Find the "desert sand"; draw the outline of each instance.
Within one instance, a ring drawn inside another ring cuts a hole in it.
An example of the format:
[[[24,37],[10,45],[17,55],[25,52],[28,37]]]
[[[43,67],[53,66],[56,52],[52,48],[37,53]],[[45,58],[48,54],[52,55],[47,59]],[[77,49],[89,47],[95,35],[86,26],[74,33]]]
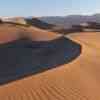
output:
[[[95,33],[90,32],[92,33],[81,33],[71,34],[67,36],[66,37],[65,41],[69,38],[70,40],[71,38],[70,42],[66,42],[65,43],[64,47],[67,45],[72,45],[72,47],[75,47],[71,44],[74,43],[80,45],[82,48],[82,52],[75,58],[68,63],[62,63],[62,64],[57,66],[54,68],[52,68],[41,73],[39,73],[25,77],[21,78],[21,79],[9,82],[10,83],[0,85],[0,100],[100,100],[100,77],[99,79],[100,71],[99,65],[100,67],[100,60],[99,62],[100,56],[100,51],[99,53],[100,45],[99,47],[100,38],[99,40],[100,34],[100,33]],[[32,40],[43,41],[42,37],[38,39],[39,32],[40,33],[41,33],[37,28],[30,30],[31,35],[28,35]],[[60,36],[52,35],[54,34],[53,32],[51,36],[46,30],[45,32],[41,31],[44,33],[48,33],[50,38],[49,37],[50,41],[52,38],[50,37],[55,37],[52,39],[55,39],[59,37]],[[12,41],[12,37],[7,40]],[[3,41],[2,39],[1,43],[5,43],[4,39]],[[62,44],[60,45],[61,49],[63,47]],[[60,50],[59,49],[55,51],[57,52]],[[70,44],[65,44],[67,43],[72,43]],[[45,36],[45,38],[47,37],[49,36]],[[68,49],[67,47],[66,51],[67,53],[67,49]],[[53,59],[49,59],[49,61],[51,60]],[[35,29],[35,33],[34,31]],[[38,34],[37,32],[38,30]],[[36,37],[35,35],[36,33]]]

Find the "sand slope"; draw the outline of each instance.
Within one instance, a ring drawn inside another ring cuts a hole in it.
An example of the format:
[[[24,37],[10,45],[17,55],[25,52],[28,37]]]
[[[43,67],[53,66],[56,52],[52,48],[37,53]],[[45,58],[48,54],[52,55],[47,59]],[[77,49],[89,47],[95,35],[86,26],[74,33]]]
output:
[[[100,48],[99,44],[100,40],[99,37],[100,37],[99,33],[89,33],[81,35],[79,32],[79,34],[73,35],[69,35],[68,37],[74,41],[81,44],[82,46],[82,54],[77,58],[75,60],[68,64],[63,65],[60,67],[47,71],[43,73],[38,74],[34,76],[29,77],[13,82],[6,85],[0,86],[0,99],[3,100],[100,100],[100,77],[99,79],[100,71],[99,64],[100,66],[100,54],[99,50]]]
[[[10,24],[0,24],[0,44],[1,44],[13,41],[14,40],[15,40],[24,36],[25,37],[27,37],[35,41],[43,41],[55,39],[61,36],[62,35],[57,35],[56,33],[47,31],[45,30],[40,29],[36,27],[26,27]]]

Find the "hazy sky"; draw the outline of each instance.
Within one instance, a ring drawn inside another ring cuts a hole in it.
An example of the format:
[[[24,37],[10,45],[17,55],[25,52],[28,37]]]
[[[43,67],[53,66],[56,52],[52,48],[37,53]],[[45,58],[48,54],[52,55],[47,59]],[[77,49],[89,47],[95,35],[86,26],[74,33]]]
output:
[[[100,0],[0,0],[0,16],[65,16],[71,14],[87,14],[100,13]]]

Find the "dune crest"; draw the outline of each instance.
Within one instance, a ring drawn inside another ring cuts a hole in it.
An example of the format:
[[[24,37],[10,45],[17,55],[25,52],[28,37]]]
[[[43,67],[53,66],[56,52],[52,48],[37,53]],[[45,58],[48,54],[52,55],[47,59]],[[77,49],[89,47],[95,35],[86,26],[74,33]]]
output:
[[[79,56],[81,52],[81,46],[78,44],[66,38],[62,37],[58,38],[51,41],[33,41],[30,39],[24,38],[26,39],[21,39],[7,43],[3,44],[0,45],[0,80],[0,84],[6,84],[10,82],[24,78],[28,76],[31,76],[45,71],[50,70],[54,68],[58,67],[61,65],[69,63]]]

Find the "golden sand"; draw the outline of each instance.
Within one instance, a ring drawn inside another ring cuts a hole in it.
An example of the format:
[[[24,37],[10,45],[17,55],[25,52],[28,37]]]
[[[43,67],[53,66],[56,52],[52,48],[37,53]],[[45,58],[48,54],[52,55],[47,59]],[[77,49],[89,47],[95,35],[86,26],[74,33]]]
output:
[[[84,34],[78,33],[76,34],[74,36],[74,34],[67,36],[71,39],[82,45],[82,52],[80,56],[73,61],[68,64],[63,65],[54,69],[50,70],[47,71],[39,74],[24,78],[20,80],[15,81],[8,84],[2,85],[0,87],[0,100],[100,100],[100,76],[99,78],[100,72],[100,67],[99,69],[100,63],[100,50],[99,52],[100,47],[99,42],[100,44],[100,33],[86,33]],[[37,36],[37,31],[35,32]]]

